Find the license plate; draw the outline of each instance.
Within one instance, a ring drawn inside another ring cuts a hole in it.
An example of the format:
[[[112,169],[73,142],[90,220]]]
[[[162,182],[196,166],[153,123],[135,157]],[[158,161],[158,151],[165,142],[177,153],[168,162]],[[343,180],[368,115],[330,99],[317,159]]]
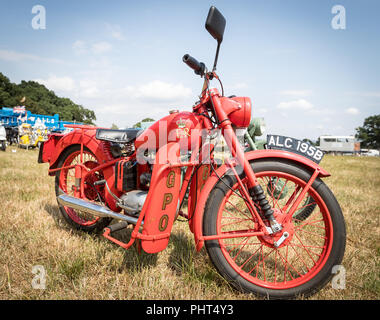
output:
[[[276,135],[267,135],[267,149],[275,149],[289,151],[299,154],[315,162],[318,163],[323,159],[324,153],[316,147],[308,143],[294,138]]]

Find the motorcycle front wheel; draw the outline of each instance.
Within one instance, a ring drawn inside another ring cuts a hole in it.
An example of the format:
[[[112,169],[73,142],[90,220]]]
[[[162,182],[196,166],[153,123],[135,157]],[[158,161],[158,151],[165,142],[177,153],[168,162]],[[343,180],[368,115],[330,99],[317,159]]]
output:
[[[332,193],[322,180],[317,178],[312,185],[297,208],[301,210],[303,206],[310,206],[309,199],[313,199],[315,207],[308,219],[301,221],[294,216],[288,222],[284,222],[282,231],[274,235],[230,238],[206,241],[205,245],[210,258],[217,270],[232,286],[241,291],[255,294],[262,297],[272,299],[290,299],[310,296],[326,285],[333,275],[332,268],[336,265],[340,265],[344,255],[346,238],[345,223],[340,206]],[[245,201],[241,196],[235,176],[226,174],[217,184],[211,192],[205,208],[203,224],[204,236],[253,232],[258,232],[258,221],[250,212]],[[262,160],[250,163],[273,209],[277,221],[281,223],[297,197],[310,179],[312,173],[300,165],[288,161]],[[275,198],[270,194],[270,189],[266,187],[273,178],[282,180],[288,189],[287,196]],[[278,246],[279,239],[284,231],[290,235]],[[243,183],[247,180],[243,175]]]

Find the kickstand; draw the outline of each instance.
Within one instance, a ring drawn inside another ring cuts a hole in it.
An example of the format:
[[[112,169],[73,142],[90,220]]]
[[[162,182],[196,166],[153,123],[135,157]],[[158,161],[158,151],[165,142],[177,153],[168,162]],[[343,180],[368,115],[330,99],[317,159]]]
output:
[[[139,255],[141,255],[142,250],[142,246],[141,241],[140,239],[136,239],[136,248]]]

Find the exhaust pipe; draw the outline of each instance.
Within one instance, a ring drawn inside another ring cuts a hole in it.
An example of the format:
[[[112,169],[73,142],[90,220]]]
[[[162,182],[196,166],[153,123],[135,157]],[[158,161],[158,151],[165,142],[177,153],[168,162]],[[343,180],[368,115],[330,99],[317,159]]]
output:
[[[58,203],[63,206],[69,207],[75,210],[80,210],[98,217],[107,217],[115,219],[120,220],[136,225],[138,220],[138,218],[125,215],[117,213],[104,206],[91,202],[87,200],[77,198],[70,196],[65,193],[61,193],[57,198]],[[140,224],[143,225],[143,222]]]

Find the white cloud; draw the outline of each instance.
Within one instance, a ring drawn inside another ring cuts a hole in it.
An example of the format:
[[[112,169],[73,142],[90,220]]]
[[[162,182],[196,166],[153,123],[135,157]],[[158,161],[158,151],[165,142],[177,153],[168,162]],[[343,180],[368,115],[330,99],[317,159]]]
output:
[[[314,108],[314,107],[311,103],[304,99],[300,99],[296,100],[287,102],[282,102],[277,105],[278,110],[279,109],[288,110],[294,109],[292,110],[309,110]]]
[[[363,97],[378,98],[380,97],[380,91],[371,91],[359,92],[355,92],[349,91],[351,92],[346,92],[347,95],[351,95]]]
[[[73,43],[72,47],[75,53],[79,54],[83,54],[83,53],[87,52],[87,46],[85,42],[81,40],[78,40]]]
[[[190,96],[192,92],[190,88],[186,88],[181,84],[173,84],[155,80],[144,85],[136,86],[130,86],[125,89],[133,98],[144,100],[149,100],[165,102],[170,102],[179,101]]]
[[[105,24],[106,28],[109,33],[109,35],[113,38],[117,40],[125,40],[125,38],[123,34],[120,26],[119,25],[115,25]]]
[[[326,117],[322,118],[322,121],[325,122],[331,122],[332,120],[332,118],[330,117]]]
[[[379,98],[380,96],[380,91],[376,92],[364,92],[362,95],[366,97],[374,97]]]
[[[88,53],[89,49],[93,54],[100,54],[105,53],[111,51],[112,47],[113,46],[109,43],[105,41],[101,41],[90,44],[88,44],[84,41],[80,40],[76,40],[73,44],[72,47],[75,53],[77,54],[81,54]]]
[[[33,80],[35,81],[46,86],[49,90],[58,91],[70,92],[74,90],[75,88],[75,82],[72,78],[67,76],[63,77],[58,77],[53,75],[46,79],[47,80],[41,79],[37,79]]]
[[[266,108],[257,108],[256,111],[258,113],[267,113],[268,111],[268,109]]]
[[[100,93],[100,90],[98,89],[98,85],[96,81],[92,80],[85,79],[79,81],[79,91],[78,95],[85,98],[94,98],[99,97]]]
[[[279,93],[282,95],[295,96],[302,97],[309,96],[313,93],[312,92],[311,90],[284,90]]]
[[[51,75],[46,79],[34,79],[34,81],[38,82],[46,86],[48,89],[70,95],[70,97],[75,99],[82,98],[87,98],[92,99],[101,97],[108,92],[104,87],[106,86],[106,82],[101,79],[95,77],[92,79],[88,78],[88,77],[80,79],[74,79],[68,76],[64,76],[60,77],[55,75]]]
[[[230,86],[228,86],[229,91],[230,90],[243,89],[248,87],[248,84],[244,82],[238,82],[240,83],[236,83]]]
[[[346,112],[347,113],[352,115],[356,115],[360,113],[358,109],[356,108],[350,107],[352,108],[349,108],[345,110]]]
[[[59,63],[63,63],[63,61],[59,59],[53,58],[48,58],[36,55],[26,53],[22,53],[10,50],[0,50],[0,60],[2,60],[14,62],[29,61],[46,62]]]
[[[338,113],[341,113],[336,110],[332,108],[323,108],[319,107],[317,108],[309,109],[308,112],[309,114],[321,117],[324,117],[324,121],[330,121],[331,119],[331,118],[327,116],[334,116]]]
[[[105,41],[99,41],[101,42],[97,42],[92,45],[92,52],[96,54],[100,54],[105,53],[111,51],[112,47],[113,46],[109,43]]]

